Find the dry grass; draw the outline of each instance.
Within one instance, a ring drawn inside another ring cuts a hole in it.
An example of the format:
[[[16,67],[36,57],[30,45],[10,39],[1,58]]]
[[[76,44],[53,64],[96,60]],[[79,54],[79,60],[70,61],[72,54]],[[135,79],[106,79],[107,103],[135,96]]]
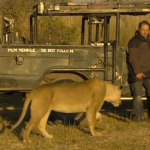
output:
[[[30,144],[26,144],[22,142],[21,135],[20,136],[21,128],[24,126],[22,125],[16,129],[13,133],[6,133],[0,134],[0,139],[1,143],[0,150],[150,150],[150,144],[149,146],[150,140],[150,127],[149,129],[150,124],[149,122],[137,123],[131,122],[130,120],[123,118],[123,122],[122,120],[119,116],[111,114],[111,116],[115,116],[113,117],[108,117],[107,115],[103,115],[103,120],[101,123],[97,123],[96,126],[96,130],[100,131],[103,135],[100,137],[93,137],[89,134],[87,126],[86,120],[81,124],[80,128],[88,132],[84,132],[75,127],[71,126],[56,125],[52,126],[53,125],[48,125],[47,128],[48,132],[54,135],[54,139],[51,140],[45,139],[35,131],[31,133],[30,138],[31,142]],[[7,121],[3,119],[3,122],[4,120],[7,125]],[[0,124],[0,128],[2,128],[1,126]],[[117,119],[119,118],[120,120]]]

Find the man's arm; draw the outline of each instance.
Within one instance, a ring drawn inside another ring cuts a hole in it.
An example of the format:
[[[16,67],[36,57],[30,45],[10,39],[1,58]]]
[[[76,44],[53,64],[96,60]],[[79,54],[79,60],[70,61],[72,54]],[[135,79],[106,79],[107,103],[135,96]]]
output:
[[[141,71],[139,63],[139,54],[140,56],[139,52],[140,54],[138,46],[132,42],[129,42],[128,46],[129,56],[129,61],[132,67],[135,74],[141,73]]]
[[[130,42],[128,48],[129,46],[129,62],[130,62],[134,72],[135,73],[137,78],[139,79],[143,79],[141,78],[145,77],[140,68],[140,65],[138,59],[139,61],[139,57],[140,53],[139,55],[139,50],[137,46],[135,44],[131,43],[130,45]]]

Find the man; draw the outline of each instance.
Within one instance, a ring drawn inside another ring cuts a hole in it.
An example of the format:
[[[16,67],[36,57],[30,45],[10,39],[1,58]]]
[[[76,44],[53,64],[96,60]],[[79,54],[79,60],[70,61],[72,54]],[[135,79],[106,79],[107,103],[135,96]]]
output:
[[[133,95],[133,105],[134,115],[133,120],[139,122],[144,120],[144,112],[142,98],[142,88],[143,84],[146,90],[147,101],[148,105],[147,104],[148,110],[148,117],[150,120],[150,79],[143,78],[145,77],[145,73],[150,72],[150,39],[149,34],[150,26],[149,22],[145,21],[143,21],[139,23],[139,29],[135,32],[135,36],[130,40],[128,44],[129,54],[129,62],[132,68],[137,80],[135,83],[131,83],[131,88]]]

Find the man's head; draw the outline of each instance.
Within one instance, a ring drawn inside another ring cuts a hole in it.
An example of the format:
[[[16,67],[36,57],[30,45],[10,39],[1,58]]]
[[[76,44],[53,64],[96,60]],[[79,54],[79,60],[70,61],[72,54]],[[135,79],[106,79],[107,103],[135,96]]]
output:
[[[139,23],[139,31],[141,35],[145,38],[147,38],[150,28],[150,25],[148,21],[143,21]]]

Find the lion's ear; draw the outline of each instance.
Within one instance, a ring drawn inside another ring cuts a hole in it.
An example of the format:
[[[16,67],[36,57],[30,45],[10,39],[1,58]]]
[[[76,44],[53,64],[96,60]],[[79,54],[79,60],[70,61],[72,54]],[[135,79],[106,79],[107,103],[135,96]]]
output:
[[[121,91],[123,88],[123,86],[121,84],[119,88]]]

